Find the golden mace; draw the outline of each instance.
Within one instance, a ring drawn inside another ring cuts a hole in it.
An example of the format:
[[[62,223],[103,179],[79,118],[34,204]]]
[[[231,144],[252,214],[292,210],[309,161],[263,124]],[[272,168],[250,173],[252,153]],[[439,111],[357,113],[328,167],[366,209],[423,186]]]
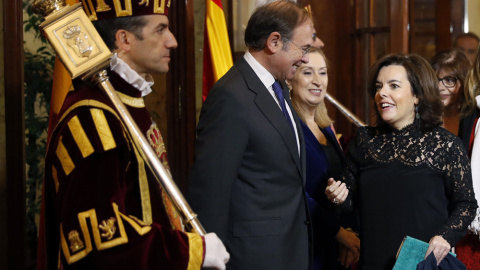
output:
[[[112,54],[85,13],[80,3],[70,6],[66,5],[64,0],[35,0],[32,6],[37,14],[45,15],[45,21],[39,26],[57,53],[73,78],[79,77],[83,80],[91,80],[100,85],[110,99],[132,137],[137,148],[159,183],[164,189],[181,214],[184,222],[194,231],[203,236],[206,232],[175,183],[170,174],[164,167],[142,132],[140,130],[119,98],[107,75],[106,69],[109,65]]]

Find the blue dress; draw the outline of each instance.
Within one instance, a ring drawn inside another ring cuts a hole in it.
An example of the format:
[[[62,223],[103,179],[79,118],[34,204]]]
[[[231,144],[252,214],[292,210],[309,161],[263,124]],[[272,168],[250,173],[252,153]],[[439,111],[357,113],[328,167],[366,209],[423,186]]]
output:
[[[343,169],[346,169],[346,161],[344,155],[332,129],[328,127],[321,129],[322,132],[327,139],[327,145],[321,145],[306,124],[300,121],[302,126],[305,140],[306,154],[306,189],[308,204],[312,219],[314,244],[314,257],[313,270],[345,269],[337,262],[338,254],[338,245],[335,237],[341,225],[348,227],[353,224],[346,225],[347,221],[336,213],[335,207],[327,198],[325,194],[328,179],[332,177],[337,180]]]

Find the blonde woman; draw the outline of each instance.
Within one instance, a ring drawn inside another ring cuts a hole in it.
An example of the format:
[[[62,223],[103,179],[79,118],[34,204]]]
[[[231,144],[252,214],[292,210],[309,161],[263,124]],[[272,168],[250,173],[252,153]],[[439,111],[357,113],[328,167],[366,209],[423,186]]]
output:
[[[472,177],[474,190],[477,201],[480,201],[480,135],[477,134],[480,127],[480,121],[478,121],[480,114],[480,54],[478,54],[472,68],[468,74],[465,83],[465,101],[462,110],[462,119],[460,123],[459,137],[461,138],[466,148],[471,159]],[[476,216],[474,220],[470,225],[466,236],[457,243],[456,250],[458,257],[467,267],[467,269],[480,269],[480,212],[477,208]]]
[[[312,217],[314,236],[314,262],[313,269],[347,269],[351,263],[357,261],[359,257],[360,241],[356,234],[344,228],[353,224],[352,217],[339,217],[324,193],[329,178],[338,176],[345,168],[345,158],[336,138],[324,101],[328,84],[328,77],[326,59],[324,53],[319,49],[313,48],[308,52],[309,62],[301,65],[296,71],[294,78],[287,82],[291,90],[291,96],[292,104],[300,118],[305,140],[306,154],[306,190],[309,209]]]

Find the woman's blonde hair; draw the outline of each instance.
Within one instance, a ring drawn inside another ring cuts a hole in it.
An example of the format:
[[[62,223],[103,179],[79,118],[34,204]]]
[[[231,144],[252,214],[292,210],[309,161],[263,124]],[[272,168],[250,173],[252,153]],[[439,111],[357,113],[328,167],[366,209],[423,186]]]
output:
[[[320,128],[324,128],[329,126],[333,124],[333,120],[328,116],[328,112],[325,103],[325,98],[317,107],[315,112],[314,119],[316,123]],[[301,110],[299,105],[300,101],[296,100],[292,94],[291,99],[293,107],[302,121],[306,124],[306,120],[304,112]],[[317,53],[321,55],[324,59],[326,63],[328,68],[329,65],[326,57],[324,53],[321,49],[314,47],[312,47],[308,53],[308,54]],[[300,72],[299,69],[298,72]]]
[[[475,61],[471,70],[469,71],[465,80],[465,86],[464,90],[465,100],[461,109],[461,118],[469,115],[475,110],[477,106],[475,98],[476,96],[480,95],[480,53],[478,53],[476,57]]]

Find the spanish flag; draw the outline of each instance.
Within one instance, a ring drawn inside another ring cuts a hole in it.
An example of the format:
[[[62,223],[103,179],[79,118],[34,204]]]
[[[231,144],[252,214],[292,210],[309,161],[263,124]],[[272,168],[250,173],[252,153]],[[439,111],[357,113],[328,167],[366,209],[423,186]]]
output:
[[[216,81],[224,75],[233,65],[232,57],[225,18],[222,5],[221,0],[206,0],[205,32],[204,33],[204,48],[203,71],[203,102]]]

